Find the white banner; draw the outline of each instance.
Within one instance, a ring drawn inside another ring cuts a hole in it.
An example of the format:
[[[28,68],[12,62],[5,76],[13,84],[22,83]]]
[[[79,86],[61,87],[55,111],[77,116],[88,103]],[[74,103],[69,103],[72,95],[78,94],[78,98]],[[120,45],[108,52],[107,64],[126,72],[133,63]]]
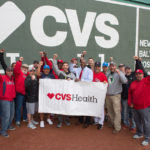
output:
[[[106,84],[99,82],[77,82],[64,80],[46,79],[40,79],[39,94],[39,113],[46,113],[61,114],[65,115],[82,116],[92,116],[101,117],[105,101],[106,94],[107,88],[107,84]]]

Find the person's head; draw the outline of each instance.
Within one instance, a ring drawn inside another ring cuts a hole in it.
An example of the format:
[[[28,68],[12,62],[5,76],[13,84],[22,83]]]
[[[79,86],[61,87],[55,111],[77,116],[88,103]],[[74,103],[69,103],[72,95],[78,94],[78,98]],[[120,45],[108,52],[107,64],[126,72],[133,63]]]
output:
[[[110,62],[109,68],[111,72],[115,72],[117,67],[116,68],[116,63],[112,62]]]
[[[59,69],[62,69],[63,61],[64,60],[57,60],[57,64]]]
[[[78,63],[77,58],[72,58],[71,61],[71,63],[76,64]]]
[[[118,69],[124,73],[125,73],[125,65],[124,64],[120,64],[118,67],[120,68]]]
[[[43,69],[43,73],[46,75],[48,75],[50,72],[50,67],[48,65],[44,65]]]
[[[62,69],[65,71],[63,72],[68,72],[69,66],[70,65],[66,62],[64,62],[62,66]]]
[[[11,67],[7,67],[6,70],[6,75],[10,77],[13,75],[13,69]]]
[[[86,67],[86,60],[84,59],[82,59],[81,64],[80,64],[82,69]]]
[[[27,74],[29,66],[27,64],[23,64],[21,67],[22,72],[25,74]]]
[[[144,77],[144,75],[143,70],[139,69],[137,70],[136,70],[135,74],[136,72],[136,80],[141,81]]]
[[[11,65],[12,69],[14,69],[15,68],[16,62],[13,62]]]
[[[128,77],[130,75],[132,71],[130,67],[126,66],[125,69],[125,73]]]
[[[31,76],[36,74],[36,70],[33,66],[32,68],[29,68],[29,75]]]
[[[106,62],[105,61],[102,65],[103,72],[107,72],[108,71],[108,67],[110,65]]]
[[[101,63],[97,61],[96,63],[95,61],[95,64],[94,69],[95,73],[99,73],[101,70]]]
[[[33,63],[34,68],[37,69],[38,67],[39,61],[35,60]]]
[[[90,67],[94,67],[94,59],[93,58],[89,58],[88,60],[88,64]]]

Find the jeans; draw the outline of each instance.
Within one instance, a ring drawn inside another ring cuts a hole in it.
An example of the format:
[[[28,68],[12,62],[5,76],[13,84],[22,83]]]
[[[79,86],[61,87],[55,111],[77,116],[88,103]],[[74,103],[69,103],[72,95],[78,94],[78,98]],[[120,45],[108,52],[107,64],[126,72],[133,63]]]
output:
[[[85,117],[81,116],[78,118],[80,123],[83,123],[89,125],[91,124],[91,117],[90,116],[86,116],[85,118],[85,122],[84,119],[84,118]]]
[[[131,120],[132,126],[131,125],[132,130],[134,128],[136,128],[136,124],[134,118],[134,109],[130,107],[128,107],[129,113],[129,115],[128,115]]]
[[[122,108],[122,112],[120,113],[122,113],[122,117],[123,123],[124,125],[129,126],[130,122],[129,124],[129,114],[128,107],[128,103],[127,99],[121,99]]]
[[[15,111],[14,106],[14,101],[12,101],[0,100],[0,104],[1,116],[1,132],[0,130],[1,134],[5,134],[7,131],[7,130],[11,125],[12,121],[14,117],[14,109]]]
[[[128,100],[127,99],[123,99],[121,100],[122,108],[122,115],[123,119],[122,117],[124,125],[128,126],[129,127],[130,126],[129,117],[130,117],[132,125],[131,128],[135,128],[136,126],[134,119],[133,108],[130,108],[128,105]]]
[[[21,120],[21,111],[23,105],[23,120],[26,120],[27,118],[27,111],[26,107],[25,96],[19,93],[17,93],[16,98],[16,111],[15,118],[15,122],[20,122]]]
[[[63,115],[58,115],[58,122],[61,123],[63,122],[63,117],[65,121],[66,122],[70,122],[70,120],[69,116]]]

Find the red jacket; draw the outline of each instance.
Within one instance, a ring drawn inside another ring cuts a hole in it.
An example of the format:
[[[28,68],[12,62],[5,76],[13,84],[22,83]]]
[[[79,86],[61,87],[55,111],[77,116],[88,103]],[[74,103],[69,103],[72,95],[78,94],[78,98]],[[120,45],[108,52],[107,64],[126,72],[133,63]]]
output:
[[[104,82],[104,81],[108,82],[106,75],[102,72],[96,73],[94,71],[93,76],[93,82]]]
[[[21,70],[22,62],[21,61],[17,61],[14,69],[15,83],[16,91],[17,93],[21,93],[21,94],[25,95],[25,80],[27,76],[28,75],[24,74]]]
[[[139,109],[144,109],[148,107],[150,107],[150,76],[149,76],[145,78],[144,78],[140,81],[138,81],[136,80],[131,83],[128,93],[128,104],[129,106],[133,105],[134,108],[138,110]]]
[[[13,101],[16,96],[15,86],[14,82],[14,78],[13,75],[11,79],[9,76],[5,75],[0,75],[0,100],[2,100]]]

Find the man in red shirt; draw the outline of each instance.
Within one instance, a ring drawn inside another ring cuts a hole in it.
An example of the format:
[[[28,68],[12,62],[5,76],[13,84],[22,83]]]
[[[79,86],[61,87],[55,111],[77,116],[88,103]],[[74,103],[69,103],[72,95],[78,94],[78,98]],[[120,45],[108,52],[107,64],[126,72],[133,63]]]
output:
[[[11,125],[14,117],[14,99],[16,96],[15,86],[14,81],[13,72],[12,68],[6,66],[3,56],[4,50],[0,50],[0,62],[5,72],[5,74],[3,75],[0,74],[0,114],[1,114],[0,118],[1,122],[1,126],[0,135],[2,135],[4,137],[9,137],[7,130],[15,130],[15,128]]]
[[[26,64],[22,64],[23,60],[23,57],[20,57],[19,61],[17,61],[13,71],[14,71],[15,80],[16,94],[16,101],[15,105],[16,105],[15,117],[15,121],[17,126],[20,127],[21,117],[21,109],[23,106],[23,121],[26,122],[27,120],[27,113],[25,99],[25,80],[27,76],[28,70],[28,65]]]
[[[132,82],[129,89],[128,100],[128,104],[129,106],[134,108],[134,117],[136,125],[136,133],[133,137],[134,139],[138,139],[143,137],[144,134],[144,140],[142,143],[143,146],[147,146],[150,141],[150,91],[149,93],[150,87],[150,76],[144,78],[144,74],[142,70],[138,69],[137,71],[136,69],[136,80]]]
[[[104,73],[101,72],[101,63],[99,62],[95,62],[94,70],[93,77],[93,82],[100,82],[107,83],[107,81],[108,83],[107,78]],[[95,124],[99,124],[97,126],[97,129],[101,130],[103,126],[104,120],[104,109],[103,109],[101,118],[97,117],[94,118]]]

